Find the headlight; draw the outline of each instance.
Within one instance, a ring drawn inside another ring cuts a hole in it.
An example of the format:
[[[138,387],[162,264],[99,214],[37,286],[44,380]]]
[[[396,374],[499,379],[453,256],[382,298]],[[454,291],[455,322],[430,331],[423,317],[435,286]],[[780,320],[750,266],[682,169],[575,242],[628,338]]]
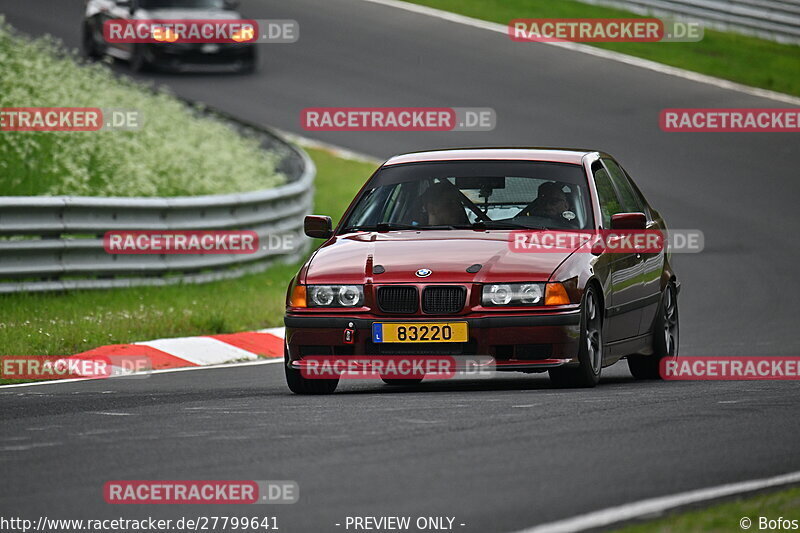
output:
[[[513,300],[513,290],[511,285],[503,284],[505,285],[494,285],[484,286],[483,291],[483,305],[507,305]]]
[[[541,303],[543,294],[542,287],[540,284],[524,284],[521,285],[518,293],[520,302],[526,305],[535,305]]]
[[[364,300],[363,293],[363,286],[359,285],[311,285],[307,286],[308,302],[310,307],[356,307],[362,305]]]
[[[525,306],[543,305],[544,283],[514,283],[512,284],[491,284],[483,286],[482,299],[482,304],[486,306],[502,306],[506,305]]]

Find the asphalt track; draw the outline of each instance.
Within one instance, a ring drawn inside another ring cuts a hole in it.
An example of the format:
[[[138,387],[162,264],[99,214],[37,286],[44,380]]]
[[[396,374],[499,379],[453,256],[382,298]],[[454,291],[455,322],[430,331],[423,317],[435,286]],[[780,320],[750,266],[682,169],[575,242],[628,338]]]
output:
[[[424,383],[417,389],[394,389],[372,383],[345,383],[335,396],[320,398],[294,397],[287,392],[279,364],[164,374],[145,379],[73,383],[0,390],[0,461],[5,480],[0,489],[0,516],[71,518],[274,514],[284,531],[337,531],[346,515],[455,515],[458,531],[508,531],[640,499],[800,470],[800,387],[790,382],[635,383],[623,364],[607,369],[597,390],[552,390],[545,376],[515,377],[485,381]],[[796,133],[664,133],[658,129],[658,113],[664,107],[788,107],[780,103],[554,47],[512,42],[503,35],[356,0],[243,1],[243,11],[253,18],[298,19],[302,38],[293,45],[266,45],[257,76],[150,74],[146,78],[250,120],[300,133],[300,110],[314,106],[415,106],[494,107],[499,124],[492,133],[315,133],[314,138],[380,157],[408,150],[470,145],[580,146],[605,150],[618,157],[673,228],[701,228],[706,234],[706,251],[675,261],[681,282],[681,352],[685,355],[799,355],[800,343],[796,330],[800,220]],[[301,502],[291,506],[200,508],[193,506],[109,506],[102,501],[101,485],[111,479],[295,479],[301,486]],[[0,10],[14,26],[32,34],[50,33],[78,46],[81,0],[0,0]],[[738,517],[731,517],[731,530],[738,530]]]

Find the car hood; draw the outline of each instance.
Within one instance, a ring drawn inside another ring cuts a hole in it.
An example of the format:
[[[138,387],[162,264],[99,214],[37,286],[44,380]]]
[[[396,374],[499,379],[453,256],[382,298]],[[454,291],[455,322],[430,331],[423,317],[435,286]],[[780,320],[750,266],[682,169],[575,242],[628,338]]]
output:
[[[510,231],[485,231],[460,230],[438,231],[429,230],[417,232],[409,231],[356,233],[338,237],[321,247],[310,260],[304,277],[307,284],[362,283],[372,276],[374,283],[412,283],[416,282],[443,283],[453,282],[466,283],[474,282],[547,281],[554,271],[574,250],[562,250],[545,253],[521,253],[512,251],[509,246]],[[422,279],[416,275],[418,269],[428,269],[432,271],[428,277]],[[467,272],[467,268],[477,264],[481,265],[480,271],[473,273]],[[386,270],[382,273],[371,274],[372,270],[378,264]]]
[[[234,20],[242,18],[239,13],[231,10],[213,9],[204,8],[200,9],[184,8],[170,8],[166,9],[160,9],[140,10],[135,18],[147,20],[154,19],[161,20]]]

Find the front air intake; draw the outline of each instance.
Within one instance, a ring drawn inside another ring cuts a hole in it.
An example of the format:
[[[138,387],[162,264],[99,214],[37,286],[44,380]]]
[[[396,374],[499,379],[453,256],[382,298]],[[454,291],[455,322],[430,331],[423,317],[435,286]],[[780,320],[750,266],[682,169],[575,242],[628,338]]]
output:
[[[412,314],[417,312],[418,308],[418,297],[416,287],[410,286],[385,286],[377,288],[377,298],[378,306],[382,312],[394,314]]]
[[[466,289],[461,286],[428,286],[423,291],[422,304],[423,312],[427,314],[452,314],[457,313],[463,309],[466,297]]]

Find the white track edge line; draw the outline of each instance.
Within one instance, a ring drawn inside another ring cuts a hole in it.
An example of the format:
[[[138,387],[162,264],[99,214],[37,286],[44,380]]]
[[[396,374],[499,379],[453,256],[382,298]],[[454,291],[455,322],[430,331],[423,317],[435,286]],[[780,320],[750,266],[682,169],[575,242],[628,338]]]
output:
[[[669,75],[750,95],[795,105],[800,105],[800,98],[783,93],[754,87],[679,68],[621,53],[607,50],[579,43],[569,42],[548,42],[541,43],[591,55],[627,64]],[[508,35],[508,30],[507,26],[425,6],[414,4],[399,0],[361,0],[367,2],[387,6],[433,17],[452,22],[501,33]]]
[[[29,383],[1,385],[0,389],[48,385],[55,385],[69,383],[88,381],[113,380],[137,378],[137,376],[141,376],[145,377],[154,374],[162,374],[178,372],[204,370],[209,370],[247,366],[270,364],[283,362],[283,358],[279,357],[270,359],[233,363],[227,363],[214,365],[182,367],[176,368],[155,370],[147,372],[134,373],[108,378],[75,378],[60,380],[51,380]]]
[[[385,160],[369,155],[347,149],[340,146],[310,138],[280,129],[272,128],[287,140],[302,147],[322,150],[330,153],[335,156],[343,159],[377,165],[382,164]]]
[[[652,515],[680,507],[739,494],[744,494],[768,488],[796,483],[800,483],[800,471],[793,472],[773,477],[733,483],[638,501],[593,512],[567,519],[548,523],[521,530],[516,533],[568,533],[603,527]]]

